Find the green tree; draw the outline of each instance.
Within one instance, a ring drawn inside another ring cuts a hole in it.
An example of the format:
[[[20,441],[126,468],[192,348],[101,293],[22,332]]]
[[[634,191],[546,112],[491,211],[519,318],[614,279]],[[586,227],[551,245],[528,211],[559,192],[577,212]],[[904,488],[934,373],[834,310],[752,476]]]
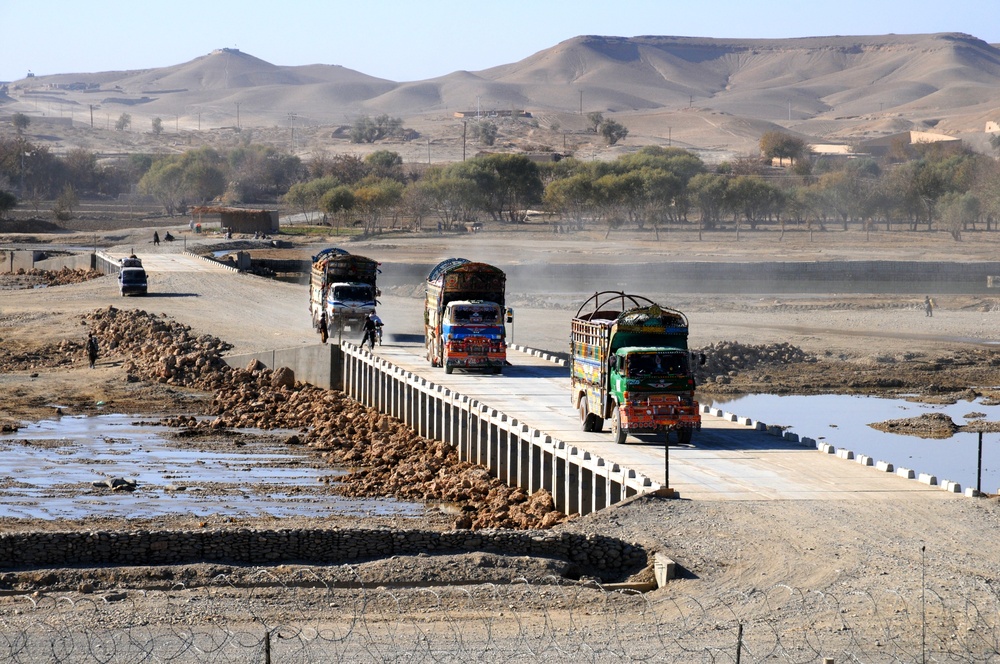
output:
[[[463,162],[457,162],[446,167],[435,167],[428,170],[416,185],[428,199],[433,213],[437,215],[444,230],[449,230],[457,223],[474,220],[477,212],[484,207],[482,195],[476,181],[471,175],[471,167]]]
[[[354,189],[353,193],[355,201],[354,208],[361,218],[365,235],[370,235],[381,231],[386,217],[392,216],[395,207],[402,201],[404,188],[402,184],[394,180],[384,179],[364,184]]]
[[[402,167],[403,161],[401,155],[393,151],[385,150],[379,150],[369,154],[364,158],[364,162],[369,174],[374,177],[391,179],[402,182],[406,180]]]
[[[483,204],[483,210],[495,220],[519,223],[523,222],[530,206],[540,202],[544,191],[537,164],[523,155],[515,154],[493,154],[464,162],[469,165],[468,173],[477,185]]]
[[[688,192],[694,203],[700,209],[701,229],[712,229],[721,220],[726,202],[726,195],[729,181],[726,176],[714,173],[702,173],[692,177],[688,184]]]
[[[397,135],[402,131],[402,120],[398,118],[392,118],[386,114],[378,115],[374,120],[370,116],[362,115],[356,118],[348,134],[352,143],[373,143],[384,138]]]
[[[938,205],[938,216],[941,227],[949,233],[955,241],[962,241],[962,232],[970,226],[973,226],[981,213],[981,203],[977,197],[969,193],[949,192],[941,196]]]
[[[128,130],[131,126],[131,115],[127,113],[123,112],[119,117],[115,124],[115,129],[118,131],[123,131]]]
[[[604,122],[604,115],[600,112],[595,111],[587,114],[586,118],[591,131],[596,134],[599,133],[599,128]]]
[[[30,117],[23,113],[13,113],[11,121],[18,135],[21,135],[27,129],[30,124]]]
[[[284,203],[299,210],[308,222],[313,212],[323,209],[322,201],[327,192],[342,185],[337,179],[332,177],[325,177],[303,182],[299,182],[292,185],[283,197]]]
[[[576,228],[582,230],[586,220],[594,206],[594,180],[592,172],[579,172],[569,176],[555,180],[545,188],[543,201],[546,209],[573,221]]]
[[[171,216],[185,209],[184,169],[177,161],[171,158],[164,158],[154,162],[150,168],[140,181],[138,186],[141,193],[150,196],[165,209],[166,213]]]
[[[161,134],[163,130],[163,124],[161,118],[156,117],[151,120],[152,133],[157,136]]]
[[[600,124],[599,132],[605,139],[609,145],[614,145],[626,138],[629,132],[625,126],[613,120],[609,119]]]
[[[336,222],[336,231],[339,235],[341,228],[343,218],[356,206],[356,199],[350,187],[344,185],[340,185],[330,189],[324,193],[320,201],[320,206],[324,213],[333,218]]]
[[[497,125],[489,120],[483,120],[482,121],[474,122],[469,125],[469,130],[470,136],[484,146],[492,146],[494,145],[499,132]]]
[[[806,145],[803,140],[779,131],[767,131],[761,137],[759,143],[760,151],[764,158],[770,161],[777,157],[780,166],[786,157],[794,162],[799,160],[806,151]]]
[[[744,219],[753,230],[768,217],[781,211],[780,205],[783,199],[780,191],[757,176],[738,176],[729,183],[726,194],[726,203],[728,208],[733,211],[738,221]]]
[[[56,199],[53,211],[58,219],[64,221],[73,218],[73,210],[79,205],[79,200],[71,184],[67,183],[63,188],[60,194]]]

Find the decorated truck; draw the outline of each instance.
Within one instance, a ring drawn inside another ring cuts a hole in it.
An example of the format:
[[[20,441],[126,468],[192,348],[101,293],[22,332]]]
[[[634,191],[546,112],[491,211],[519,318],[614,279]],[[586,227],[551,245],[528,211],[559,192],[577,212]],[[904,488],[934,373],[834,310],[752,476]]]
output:
[[[379,293],[377,287],[378,263],[372,259],[355,255],[338,248],[327,248],[312,257],[310,280],[310,311],[314,328],[322,335],[324,322],[327,334],[340,340],[345,329],[359,333],[367,315],[375,310]]]
[[[147,275],[140,259],[133,254],[120,260],[120,264],[118,274],[118,283],[121,296],[132,295],[146,295],[148,290],[148,280]]]
[[[598,292],[580,307],[571,324],[571,381],[573,406],[579,410],[583,431],[602,432],[606,418],[611,420],[611,431],[616,443],[624,443],[629,433],[663,433],[665,441],[671,431],[676,431],[679,443],[690,443],[693,431],[701,427],[699,407],[694,397],[693,355],[688,349],[688,320],[680,311],[660,306],[645,297],[613,291]]]
[[[506,363],[506,337],[504,320],[505,274],[498,267],[461,258],[451,258],[443,261],[430,271],[426,284],[425,321],[425,339],[427,358],[433,366],[443,366],[446,373],[452,373],[455,368],[470,369],[481,369],[494,373],[501,373]]]

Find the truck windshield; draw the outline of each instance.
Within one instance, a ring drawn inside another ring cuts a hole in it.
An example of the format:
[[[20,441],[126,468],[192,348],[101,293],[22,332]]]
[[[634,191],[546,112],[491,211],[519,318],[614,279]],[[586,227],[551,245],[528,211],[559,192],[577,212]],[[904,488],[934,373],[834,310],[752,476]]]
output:
[[[344,285],[334,287],[334,299],[341,301],[368,301],[373,300],[371,288],[367,286],[350,286]]]
[[[626,363],[626,372],[629,377],[664,375],[688,375],[688,359],[685,353],[639,353],[628,355]]]
[[[463,306],[452,309],[452,322],[456,324],[464,325],[495,324],[499,318],[499,310],[495,307],[476,306],[472,307]]]

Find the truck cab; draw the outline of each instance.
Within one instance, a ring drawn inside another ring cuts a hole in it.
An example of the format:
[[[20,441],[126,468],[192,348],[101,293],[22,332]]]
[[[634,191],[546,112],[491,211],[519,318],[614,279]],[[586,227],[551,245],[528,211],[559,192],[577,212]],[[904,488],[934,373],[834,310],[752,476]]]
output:
[[[506,359],[505,329],[502,309],[497,303],[478,300],[458,300],[446,304],[441,321],[442,355],[441,363],[447,373],[452,373],[455,367],[469,369],[485,369],[494,373],[501,373]]]
[[[326,308],[328,325],[343,324],[344,328],[353,331],[360,328],[368,314],[375,311],[377,293],[375,287],[369,284],[347,282],[349,283],[330,283],[327,290]]]

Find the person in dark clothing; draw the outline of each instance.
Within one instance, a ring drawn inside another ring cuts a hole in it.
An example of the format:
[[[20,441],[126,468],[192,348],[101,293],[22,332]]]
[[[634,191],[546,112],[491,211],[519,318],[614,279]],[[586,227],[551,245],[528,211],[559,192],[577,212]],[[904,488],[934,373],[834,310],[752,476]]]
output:
[[[160,239],[157,231],[154,231],[153,240],[153,242],[154,246],[158,246],[160,243]]]
[[[96,361],[98,357],[98,343],[96,335],[91,334],[86,343],[87,354],[90,368],[95,368]]]
[[[368,341],[370,351],[373,348],[376,342],[379,328],[382,324],[373,311],[365,320],[363,327],[362,347]]]
[[[319,324],[321,339],[323,344],[327,343],[328,338],[327,315],[325,309],[321,314]]]

